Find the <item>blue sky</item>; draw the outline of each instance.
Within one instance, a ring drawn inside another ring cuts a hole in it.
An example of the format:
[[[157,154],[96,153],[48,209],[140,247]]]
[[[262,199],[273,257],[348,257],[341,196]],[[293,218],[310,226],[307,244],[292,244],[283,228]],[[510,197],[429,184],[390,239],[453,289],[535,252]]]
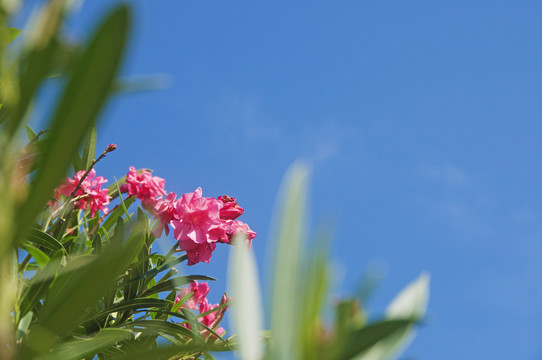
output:
[[[169,85],[165,90],[120,96],[111,103],[101,124],[100,144],[118,143],[118,150],[98,165],[98,173],[109,178],[124,176],[129,166],[154,168],[156,175],[166,178],[166,190],[184,193],[201,186],[205,197],[226,194],[237,197],[246,210],[243,218],[258,234],[253,247],[264,270],[273,208],[282,176],[290,164],[301,157],[313,165],[310,208],[312,224],[322,221],[334,223],[335,233],[332,252],[336,276],[335,292],[342,294],[353,292],[362,274],[372,263],[387,274],[368,306],[378,314],[401,288],[426,269],[433,276],[427,323],[404,356],[410,359],[542,359],[542,195],[540,162],[542,125],[542,27],[540,23],[541,1],[344,1],[336,2],[170,1],[140,1],[132,1],[135,12],[134,32],[124,75],[168,74]],[[214,295],[216,303],[225,286],[228,247],[218,247],[211,264],[194,266],[188,272],[210,274],[219,278]],[[72,22],[72,36],[80,38],[112,1],[87,1]]]

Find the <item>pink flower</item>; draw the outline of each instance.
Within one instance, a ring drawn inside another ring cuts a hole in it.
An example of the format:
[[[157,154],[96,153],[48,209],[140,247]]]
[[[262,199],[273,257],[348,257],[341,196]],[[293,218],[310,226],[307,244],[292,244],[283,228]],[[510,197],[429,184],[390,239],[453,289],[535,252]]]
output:
[[[221,336],[226,331],[222,328],[218,327],[223,318],[225,312],[228,306],[226,306],[218,310],[210,313],[199,318],[199,322],[211,329],[215,329],[216,328],[215,332]],[[213,305],[209,305],[207,299],[202,303],[199,308],[200,314],[207,312],[227,303],[230,299],[224,294],[221,300],[220,304]],[[202,338],[206,338],[209,336],[209,332],[204,328],[201,332]]]
[[[221,300],[220,304],[210,305],[206,297],[199,305],[199,311],[200,315],[212,310],[210,313],[203,316],[199,316],[198,322],[213,330],[217,334],[221,336],[225,333],[225,329],[218,327],[224,316],[225,311],[227,310],[227,306],[223,306],[220,310],[212,311],[213,310],[222,305],[225,305],[230,299],[224,294]],[[200,330],[200,334],[204,340],[211,335],[211,341],[216,340],[216,336],[212,335],[205,327]],[[189,329],[192,329],[191,325],[187,323],[182,325]]]
[[[237,220],[233,221],[229,220],[224,222],[224,227],[227,235],[226,239],[223,238],[221,242],[230,243],[232,239],[236,234],[240,233],[244,233],[247,238],[249,248],[250,247],[253,239],[255,238],[257,234],[249,228],[247,224]]]
[[[225,237],[225,233],[219,213],[224,203],[213,198],[208,198],[202,197],[202,190],[199,188],[192,193],[185,193],[180,199],[175,202],[176,216],[171,222],[174,232],[175,239],[179,241],[180,249],[186,251],[188,256],[188,265],[192,265],[200,261],[209,262],[212,253],[216,246],[216,242]]]
[[[159,222],[152,231],[152,235],[157,238],[161,236],[163,230],[165,230],[166,236],[169,235],[169,228],[168,224],[174,219],[176,218],[176,210],[175,208],[176,194],[172,192],[173,193],[168,194],[165,199],[159,198],[154,201],[153,210],[152,212],[155,218],[159,219]]]
[[[235,198],[230,197],[226,195],[222,196],[219,196],[217,199],[223,202],[224,206],[220,211],[220,218],[224,220],[234,220],[244,213],[244,208],[238,205]]]
[[[111,197],[107,194],[109,189],[102,189],[101,186],[108,181],[105,178],[100,176],[96,177],[96,170],[92,168],[86,178],[82,181],[80,186],[74,195],[74,208],[85,210],[90,207],[90,217],[94,217],[95,213],[100,210],[107,214],[108,208],[105,206],[110,203]],[[58,201],[61,195],[70,196],[77,186],[84,175],[86,171],[82,170],[76,173],[73,178],[67,178],[64,183],[55,190],[54,196]]]
[[[124,184],[120,187],[121,192],[128,192],[130,196],[136,196],[142,202],[143,206],[149,208],[153,206],[153,201],[157,196],[166,195],[166,191],[164,190],[165,180],[159,177],[152,176],[150,171],[142,170],[141,173],[137,172],[135,168],[131,166],[127,175],[126,176],[126,184]]]
[[[208,284],[204,282],[199,285],[197,281],[193,281],[190,285],[190,287],[186,287],[181,289],[176,296],[175,303],[179,301],[184,297],[190,293],[193,293],[185,302],[181,307],[189,309],[197,309],[199,305],[206,301],[206,297],[210,290]]]

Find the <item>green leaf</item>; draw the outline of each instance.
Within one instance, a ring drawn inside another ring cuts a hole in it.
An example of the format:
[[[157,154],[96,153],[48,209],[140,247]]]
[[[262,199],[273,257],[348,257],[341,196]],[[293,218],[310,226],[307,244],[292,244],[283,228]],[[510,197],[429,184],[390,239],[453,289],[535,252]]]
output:
[[[176,277],[160,283],[146,290],[141,296],[148,296],[157,293],[176,290],[181,286],[188,284],[195,280],[214,281],[217,280],[213,278],[208,276],[200,275],[187,275],[189,276]]]
[[[167,334],[175,337],[179,337],[184,336],[195,340],[201,342],[201,337],[197,334],[189,329],[179,325],[165,321],[159,320],[143,320],[139,321],[133,321],[122,326],[127,328],[134,329],[138,331],[144,332],[148,332],[161,334]]]
[[[79,232],[72,247],[71,251],[71,255],[74,256],[84,253],[84,252],[86,248],[86,244],[88,240],[88,236],[85,230]]]
[[[2,41],[1,45],[0,46],[4,47],[16,39],[19,35],[23,33],[23,30],[11,27],[9,27],[3,29],[3,33],[1,37]]]
[[[388,319],[396,319],[412,317],[420,319],[425,316],[429,294],[429,275],[423,272],[416,280],[405,287],[395,298],[390,304],[385,312]],[[396,358],[399,353],[408,346],[415,336],[414,324],[397,332],[376,344],[371,349],[358,359],[369,360],[384,360]]]
[[[83,150],[80,165],[83,167],[79,170],[83,170],[89,169],[96,155],[96,146],[97,136],[96,125],[93,125],[88,132],[85,138],[85,141],[83,145]]]
[[[379,342],[416,323],[419,319],[396,319],[394,320],[386,320],[370,324],[358,330],[352,332],[346,336],[345,343],[335,357],[332,357],[337,360],[346,360],[351,359],[357,355],[367,350]]]
[[[271,345],[271,359],[297,358],[299,356],[298,339],[299,323],[298,319],[302,305],[297,301],[299,281],[297,277],[300,267],[300,250],[302,245],[308,176],[308,170],[304,165],[294,164],[290,169],[283,183],[281,191],[281,205],[279,209],[280,222],[278,226],[278,240],[274,271],[275,278],[272,292],[273,296],[272,305],[271,326],[273,334]]]
[[[33,130],[29,125],[25,124],[25,128],[28,140],[29,141],[33,140],[36,136],[36,134]]]
[[[20,339],[24,337],[31,322],[33,316],[33,312],[29,311],[19,322],[19,324],[17,330],[17,339]]]
[[[61,250],[67,254],[67,253],[63,245],[57,240],[50,235],[36,228],[32,228],[27,238],[30,241],[34,243],[50,250],[55,251]]]
[[[311,255],[308,265],[303,273],[304,277],[303,283],[301,284],[300,303],[305,305],[301,309],[300,343],[301,347],[302,358],[309,359],[314,359],[319,357],[320,345],[320,341],[316,335],[321,331],[322,322],[319,316],[325,302],[330,279],[330,272],[329,265],[327,261],[327,254],[329,253],[324,247]]]
[[[100,331],[94,336],[81,339],[78,339],[66,342],[53,349],[51,355],[42,358],[46,360],[78,360],[84,358],[92,358],[93,356],[118,343],[125,340],[134,339],[134,334],[130,330],[108,328]]]
[[[35,334],[31,331],[29,335],[29,342],[34,351],[41,353],[52,347],[55,336],[64,336],[79,325],[88,315],[88,310],[94,307],[99,298],[108,293],[113,287],[117,278],[133,260],[133,248],[138,247],[144,241],[145,229],[141,223],[136,223],[130,235],[125,244],[112,242],[103,252],[100,256],[82,256],[75,259],[67,265],[72,268],[56,279],[50,290],[46,301],[41,312],[39,322],[35,325],[36,330]],[[88,261],[81,265],[82,261]],[[39,338],[42,334],[45,338]],[[89,258],[93,260],[88,263]]]
[[[74,153],[76,153],[87,131],[94,123],[109,94],[110,88],[119,67],[127,36],[130,14],[127,6],[121,5],[109,14],[90,40],[89,44],[74,67],[72,75],[65,88],[63,94],[54,114],[41,164],[29,193],[28,200],[19,212],[16,239],[20,237],[32,223],[54,189],[65,175]]]
[[[50,259],[44,252],[37,248],[31,245],[27,244],[23,245],[24,251],[25,250],[30,254],[31,254],[40,267],[41,268],[45,267],[45,266],[50,260]]]
[[[160,347],[146,350],[136,349],[128,353],[123,356],[119,356],[116,360],[165,360],[173,358],[176,359],[180,358],[184,355],[191,354],[204,353],[212,351],[231,351],[228,347],[218,344],[213,345],[188,343],[188,344]]]
[[[24,316],[26,314],[39,303],[39,301],[44,295],[48,289],[60,265],[60,261],[51,260],[44,268],[40,270],[32,277],[30,285],[24,292],[21,298],[19,307],[20,311],[20,316]]]
[[[111,313],[117,312],[121,312],[131,310],[154,308],[167,309],[173,305],[173,302],[165,300],[160,299],[144,298],[137,298],[131,300],[122,302],[114,305],[110,307],[105,310],[93,315],[88,320],[98,319]]]
[[[33,24],[36,28],[28,31],[37,35],[34,40],[39,38],[39,42],[34,41],[33,46],[25,47],[20,57],[20,90],[18,95],[18,101],[14,102],[7,107],[9,119],[7,129],[8,136],[13,137],[22,123],[39,87],[46,78],[54,65],[54,61],[60,46],[57,40],[57,36],[60,24],[63,17],[63,12],[57,2],[48,2],[38,14],[39,18]]]
[[[122,206],[118,206],[112,211],[111,211],[105,221],[103,222],[102,227],[109,231],[121,216],[124,215],[124,209]],[[136,197],[129,197],[128,199],[124,200],[124,205],[125,203],[126,208],[129,208],[131,204],[135,201]]]
[[[246,235],[241,234],[235,236],[233,240],[234,248],[230,253],[229,266],[229,286],[232,296],[235,301],[231,309],[232,321],[234,327],[234,331],[238,336],[240,358],[246,360],[261,359],[263,354],[263,346],[261,342],[260,333],[263,327],[263,314],[257,266],[253,253],[248,249]]]

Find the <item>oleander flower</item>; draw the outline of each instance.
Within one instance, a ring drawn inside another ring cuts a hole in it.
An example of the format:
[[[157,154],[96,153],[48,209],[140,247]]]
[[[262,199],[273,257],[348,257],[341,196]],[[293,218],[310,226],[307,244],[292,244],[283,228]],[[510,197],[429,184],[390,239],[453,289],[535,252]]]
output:
[[[109,209],[105,206],[110,203],[111,198],[108,194],[108,189],[102,189],[101,186],[108,181],[103,176],[96,176],[96,169],[92,169],[81,183],[74,195],[74,208],[85,210],[89,207],[91,218],[100,210],[106,215]],[[68,196],[74,191],[84,175],[86,171],[82,170],[76,173],[72,178],[68,178],[55,190],[54,195],[55,199],[59,200],[61,195]],[[54,207],[56,203],[49,203]]]
[[[201,262],[209,263],[213,252],[216,248],[216,243],[208,243],[198,244],[188,240],[186,241],[179,241],[179,245],[180,249],[186,251],[188,259],[187,265],[191,266]]]
[[[244,210],[237,202],[235,198],[230,197],[226,195],[216,198],[222,202],[224,206],[220,210],[220,218],[224,220],[236,220],[239,216],[243,214]]]
[[[181,307],[189,309],[198,309],[198,306],[202,304],[206,299],[206,297],[210,290],[209,285],[205,282],[200,284],[196,281],[191,282],[189,287],[185,287],[180,290],[176,296],[175,303],[179,302],[181,299],[190,293],[193,293],[185,302]]]
[[[221,242],[226,243],[230,243],[232,239],[236,234],[241,233],[245,234],[247,239],[248,245],[250,248],[252,241],[257,235],[247,224],[237,220],[231,221],[233,220],[228,220],[223,222],[223,226],[226,232],[226,237],[221,239]]]
[[[199,322],[211,329],[213,329],[221,337],[225,332],[224,328],[218,327],[224,316],[227,306],[225,306],[220,309],[212,312],[199,318]],[[227,303],[230,299],[224,294],[219,304],[210,305],[206,299],[200,306],[199,310],[201,314],[205,313]],[[205,339],[210,335],[209,331],[204,328],[201,332],[202,337]]]
[[[225,233],[219,213],[224,203],[213,198],[208,198],[202,197],[202,190],[199,188],[193,192],[182,195],[180,199],[175,202],[176,216],[171,222],[174,232],[174,238],[179,241],[180,249],[186,251],[188,256],[188,265],[192,265],[200,261],[209,262],[212,252],[216,247],[215,243],[225,237]]]
[[[135,167],[131,166],[126,176],[126,183],[122,185],[120,189],[122,193],[127,192],[131,196],[136,196],[141,201],[143,206],[147,208],[152,208],[154,199],[159,196],[162,196],[167,194],[164,188],[165,180],[156,176],[152,176],[151,172],[146,170],[139,172],[136,171]]]
[[[211,305],[206,298],[199,304],[199,313],[202,314],[211,311],[210,313],[203,316],[198,316],[198,322],[210,329],[220,336],[221,336],[226,332],[223,328],[219,326],[224,316],[225,311],[227,310],[227,306],[224,306],[219,309],[215,311],[212,311],[220,306],[224,305],[230,300],[225,293],[222,297],[221,302],[218,304]],[[210,333],[207,329],[202,327],[200,333],[203,339],[207,339],[210,335],[211,341],[213,341],[217,339],[215,335]],[[192,330],[192,326],[188,323],[182,325],[187,328]]]
[[[169,223],[176,218],[176,211],[175,207],[176,195],[173,191],[164,199],[160,197],[154,200],[152,212],[153,216],[158,219],[158,223],[152,231],[153,236],[157,238],[161,236],[163,230],[165,230],[166,236],[169,235]]]

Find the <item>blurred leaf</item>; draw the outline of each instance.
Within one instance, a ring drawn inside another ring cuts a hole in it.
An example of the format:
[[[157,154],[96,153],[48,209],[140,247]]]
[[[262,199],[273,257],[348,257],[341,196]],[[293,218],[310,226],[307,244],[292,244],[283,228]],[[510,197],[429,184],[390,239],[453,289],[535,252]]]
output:
[[[18,340],[24,337],[31,321],[33,316],[33,312],[29,311],[31,312],[26,313],[26,314],[19,322],[17,330],[17,338]]]
[[[425,315],[429,294],[429,284],[430,278],[428,273],[422,273],[416,280],[405,287],[390,304],[386,311],[387,318],[395,318],[416,317],[421,318]]]
[[[390,320],[386,320],[370,324],[358,330],[352,332],[344,339],[339,339],[341,342],[344,341],[344,346],[340,347],[340,351],[337,352],[337,355],[331,358],[338,360],[348,360],[365,351],[379,342],[410,326],[418,321],[416,317],[415,319]]]
[[[301,307],[301,324],[300,343],[302,350],[302,358],[307,359],[311,359],[318,358],[323,344],[318,335],[322,330],[323,325],[320,316],[326,298],[330,276],[330,270],[327,261],[327,256],[328,252],[322,248],[310,257],[309,263],[304,272],[304,281],[300,285],[301,289],[300,294],[301,299],[300,302],[305,305]]]
[[[38,39],[41,41],[30,41],[34,44],[25,47],[20,57],[20,85],[17,99],[8,102],[9,122],[6,130],[10,137],[14,136],[26,115],[39,87],[52,69],[54,60],[59,47],[57,40],[57,35],[63,15],[61,5],[59,1],[48,1],[37,14],[37,18],[32,23],[33,29],[29,29],[27,39]]]
[[[17,38],[24,31],[19,29],[11,27],[7,27],[9,28],[4,28],[2,29],[3,33],[1,37],[2,42],[0,46],[4,47],[6,46]]]
[[[44,295],[52,281],[60,265],[60,262],[55,259],[49,262],[45,267],[37,272],[32,278],[29,286],[23,293],[20,299],[19,312],[19,316],[24,316],[39,303],[39,301]]]
[[[33,130],[29,125],[25,124],[25,128],[27,136],[28,141],[30,141],[36,137],[36,133]]]
[[[85,170],[89,169],[96,155],[96,142],[97,138],[96,125],[93,125],[89,130],[85,138],[83,145],[83,149],[80,166],[83,166],[78,170]]]
[[[387,319],[414,318],[422,319],[425,315],[429,293],[429,274],[423,273],[416,280],[405,287],[395,298],[387,308],[386,315]],[[357,359],[370,360],[381,360],[394,359],[400,354],[402,349],[406,348],[413,339],[415,335],[414,324],[397,332],[378,343],[365,354]]]
[[[201,343],[200,344],[188,343],[190,344],[183,345],[165,346],[147,350],[141,350],[139,349],[128,353],[123,356],[119,356],[116,360],[150,360],[148,359],[157,360],[178,359],[184,355],[189,354],[199,353],[213,351],[230,351],[229,348],[219,344],[209,345]]]
[[[121,5],[109,14],[91,39],[88,46],[73,69],[73,73],[66,86],[60,102],[56,110],[47,139],[47,145],[42,158],[42,163],[36,175],[27,200],[20,211],[16,239],[25,232],[26,227],[30,226],[38,213],[64,175],[72,159],[72,155],[76,153],[87,131],[94,123],[109,94],[110,88],[119,66],[126,40],[130,15],[127,6]]]
[[[79,359],[92,357],[96,354],[124,340],[131,339],[135,336],[131,331],[123,329],[112,329],[110,328],[101,330],[94,336],[82,339],[78,339],[65,342],[53,350],[51,355],[43,357],[44,360],[79,360]]]
[[[299,328],[298,316],[301,308],[305,304],[299,304],[298,297],[298,273],[300,269],[300,252],[303,235],[308,175],[308,170],[304,165],[294,164],[289,170],[282,187],[280,198],[282,202],[277,212],[280,216],[280,222],[278,226],[278,246],[276,254],[274,273],[275,278],[273,287],[272,314],[271,323],[273,336],[271,340],[271,358],[280,360],[289,358],[296,359],[299,355],[298,340],[297,336]]]
[[[260,337],[261,331],[263,327],[263,315],[257,266],[253,254],[247,247],[247,240],[245,235],[241,234],[235,236],[233,240],[234,248],[230,253],[229,266],[229,286],[234,302],[231,311],[232,324],[234,325],[234,330],[238,337],[240,358],[244,360],[261,360],[263,353],[263,348]]]

